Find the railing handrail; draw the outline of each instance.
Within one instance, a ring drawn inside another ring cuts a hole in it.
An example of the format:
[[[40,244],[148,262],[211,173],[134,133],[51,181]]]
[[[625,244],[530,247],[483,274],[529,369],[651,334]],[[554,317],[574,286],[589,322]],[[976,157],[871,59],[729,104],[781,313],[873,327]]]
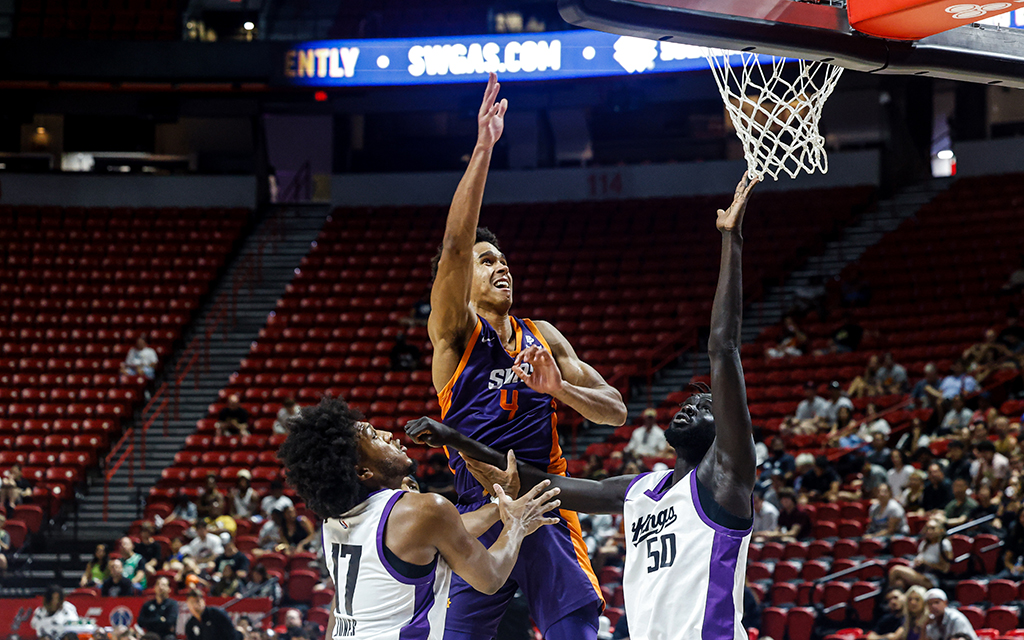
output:
[[[976,519],[957,526],[946,531],[946,537],[958,534],[962,531],[976,527],[991,521],[997,518],[997,514],[990,514]]]
[[[870,560],[866,560],[861,563],[843,570],[824,576],[815,582],[825,582],[839,578],[859,571],[867,567],[881,564],[876,560],[872,559]]]

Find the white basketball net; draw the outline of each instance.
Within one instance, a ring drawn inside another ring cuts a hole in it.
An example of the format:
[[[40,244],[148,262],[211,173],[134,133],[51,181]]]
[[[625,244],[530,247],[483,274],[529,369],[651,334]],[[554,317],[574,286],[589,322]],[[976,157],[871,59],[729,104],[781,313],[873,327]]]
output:
[[[828,169],[823,137],[819,133],[818,126],[823,105],[834,89],[843,69],[824,62],[793,60],[771,56],[759,56],[755,53],[709,49],[707,55],[726,108],[742,144],[750,178],[762,179],[767,174],[776,180],[782,171],[795,178],[801,170],[811,174],[816,170],[826,173]],[[784,69],[789,79],[783,77]]]

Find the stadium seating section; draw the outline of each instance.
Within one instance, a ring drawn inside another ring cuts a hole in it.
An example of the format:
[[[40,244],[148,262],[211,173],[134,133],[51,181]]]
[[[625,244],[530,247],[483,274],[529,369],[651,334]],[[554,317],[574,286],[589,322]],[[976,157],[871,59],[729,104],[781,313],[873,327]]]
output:
[[[19,0],[14,33],[16,37],[25,38],[109,40],[175,40],[181,37],[181,18],[177,0]]]
[[[147,380],[118,374],[127,351],[143,335],[162,358],[168,356],[237,241],[248,218],[247,210],[199,209],[68,209],[0,206],[0,239],[4,258],[0,267],[0,473],[6,473],[15,461],[24,465],[25,476],[34,484],[35,500],[16,509],[14,519],[35,533],[48,515],[56,513],[67,494],[101,458],[121,431],[121,422],[139,408]]]

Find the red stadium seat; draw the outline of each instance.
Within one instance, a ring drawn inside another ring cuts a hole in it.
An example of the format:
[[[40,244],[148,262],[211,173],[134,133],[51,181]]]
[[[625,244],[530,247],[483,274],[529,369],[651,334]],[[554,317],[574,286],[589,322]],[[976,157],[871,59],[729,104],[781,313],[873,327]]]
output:
[[[955,600],[962,605],[971,605],[983,602],[987,599],[987,590],[985,584],[976,580],[962,580],[957,583],[955,591]]]
[[[1004,634],[1018,627],[1020,623],[1017,610],[1014,608],[1003,606],[993,606],[987,611],[984,626],[990,628],[996,629],[999,633]]]
[[[783,582],[776,582],[771,586],[770,595],[772,606],[791,605],[797,603],[798,587],[794,584]]]
[[[1018,584],[1010,580],[1001,579],[997,579],[989,582],[988,586],[987,597],[990,602],[994,605],[1000,606],[1019,599],[1019,591]],[[962,601],[958,596],[957,600],[964,604],[972,604]]]
[[[806,607],[796,607],[789,610],[787,617],[788,636],[789,640],[810,640],[816,616],[814,609]]]
[[[775,639],[780,639],[785,637],[787,617],[787,611],[783,608],[769,607],[763,610],[760,631],[761,637],[769,637]]]
[[[285,556],[279,553],[272,552],[259,556],[254,563],[258,566],[262,565],[268,572],[273,571],[283,572],[287,564],[287,560]]]
[[[297,569],[289,574],[287,585],[287,596],[292,601],[307,604],[312,600],[313,588],[319,582],[320,577],[318,572],[306,569]]]

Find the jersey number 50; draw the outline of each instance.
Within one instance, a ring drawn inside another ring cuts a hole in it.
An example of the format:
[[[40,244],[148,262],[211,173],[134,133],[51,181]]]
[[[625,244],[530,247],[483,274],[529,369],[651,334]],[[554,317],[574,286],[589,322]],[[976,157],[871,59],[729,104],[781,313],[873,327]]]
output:
[[[672,566],[676,557],[676,540],[674,532],[657,537],[647,538],[647,556],[653,563],[647,567],[647,573],[652,573],[662,568],[666,568]]]

